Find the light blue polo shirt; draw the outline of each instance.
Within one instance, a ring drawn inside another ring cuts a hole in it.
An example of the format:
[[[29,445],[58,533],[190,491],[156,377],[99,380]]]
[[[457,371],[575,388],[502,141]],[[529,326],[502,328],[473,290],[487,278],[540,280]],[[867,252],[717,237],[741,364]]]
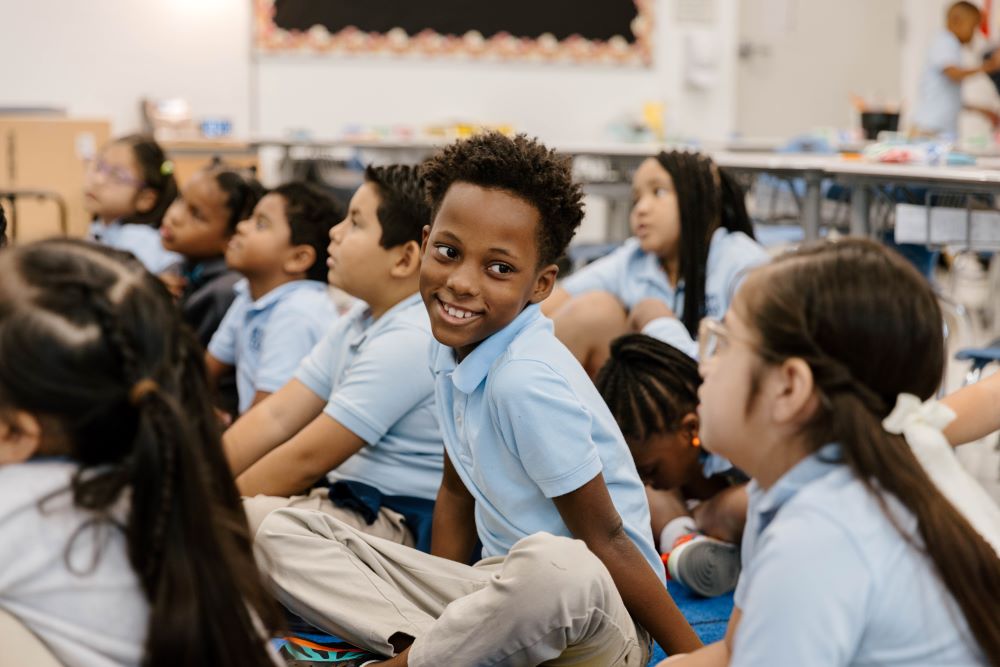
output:
[[[538,305],[530,305],[508,325],[479,344],[457,367],[453,349],[434,342],[431,351],[437,406],[446,450],[457,472],[475,500],[475,519],[484,557],[505,555],[518,540],[539,532],[572,537],[551,498],[571,493],[602,472],[613,502],[624,523],[626,533],[662,580],[665,569],[653,545],[646,494],[623,436],[599,393],[577,360],[554,335],[552,321],[541,315]]]
[[[332,483],[341,480],[364,482],[386,493],[435,500],[443,472],[443,445],[434,404],[433,377],[426,363],[428,347],[433,339],[428,314],[419,294],[414,294],[398,303],[376,320],[372,319],[367,305],[360,302],[338,320],[300,365],[295,377],[317,395],[329,399],[324,412],[365,441],[367,445],[326,476]]]
[[[953,81],[944,74],[946,67],[962,67],[962,46],[956,35],[943,28],[934,37],[929,48],[918,88],[917,103],[914,108],[911,123],[916,129],[941,135],[954,140],[958,138],[958,122],[962,107],[961,83]]]
[[[250,296],[248,283],[244,278],[234,286],[236,297],[208,345],[208,352],[221,362],[235,367],[240,414],[252,407],[255,394],[259,391],[273,393],[286,384],[293,376],[299,365],[337,318],[337,311],[325,283],[311,280],[298,280],[283,284],[254,301]]]
[[[185,261],[182,255],[163,249],[159,230],[151,226],[143,224],[123,224],[118,221],[106,224],[95,220],[90,226],[88,233],[89,239],[113,248],[130,252],[153,274],[159,274],[171,267]]]
[[[677,318],[683,317],[684,305],[684,282],[680,280],[676,289],[671,286],[658,257],[641,249],[638,239],[631,238],[613,252],[567,277],[560,286],[574,296],[593,291],[608,291],[630,309],[645,298],[655,298],[665,302]],[[769,261],[770,257],[762,246],[742,232],[731,232],[721,227],[712,234],[706,263],[705,316],[719,318],[725,313],[740,282],[749,270]],[[694,342],[680,320],[669,318],[670,332],[654,336],[663,339],[690,354]]]
[[[752,480],[748,486],[749,506],[742,548],[743,569],[734,600],[744,614],[736,631],[731,662],[732,667],[766,665],[882,666],[969,665],[986,664],[954,599],[940,581],[930,560],[901,537],[877,502],[845,464],[839,463],[839,446],[829,444],[788,471],[767,491]],[[892,496],[887,501],[898,522],[917,543],[921,542],[914,517]]]

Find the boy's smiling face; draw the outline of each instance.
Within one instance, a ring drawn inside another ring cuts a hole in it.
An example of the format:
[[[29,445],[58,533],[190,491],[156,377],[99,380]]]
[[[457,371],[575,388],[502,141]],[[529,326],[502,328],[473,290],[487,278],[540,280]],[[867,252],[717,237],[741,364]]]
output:
[[[551,293],[558,271],[556,265],[539,266],[538,227],[541,223],[539,211],[525,200],[503,190],[485,188],[463,182],[456,182],[447,190],[431,227],[425,229],[419,291],[429,312],[433,334],[438,341],[455,349],[460,361],[482,341],[514,320],[527,304],[541,302]]]

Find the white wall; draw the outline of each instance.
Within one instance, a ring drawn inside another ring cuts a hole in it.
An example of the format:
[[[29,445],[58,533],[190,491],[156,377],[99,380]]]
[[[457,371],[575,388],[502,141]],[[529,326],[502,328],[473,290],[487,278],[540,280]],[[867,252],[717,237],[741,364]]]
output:
[[[186,97],[197,116],[226,116],[232,118],[236,135],[250,132],[249,69],[250,1],[243,0],[0,0],[0,106],[64,106],[72,116],[109,117],[116,135],[139,129],[139,97]]]
[[[639,115],[644,101],[666,100],[670,134],[696,134],[703,137],[725,137],[733,128],[733,93],[737,0],[702,0],[717,4],[714,29],[719,32],[721,70],[717,89],[703,94],[685,94],[679,58],[684,27],[676,22],[672,0],[656,0],[654,65],[649,68],[474,62],[434,59],[407,59],[375,57],[260,56],[258,69],[259,105],[259,132],[266,136],[280,136],[293,129],[305,129],[320,137],[338,134],[345,126],[410,124],[416,126],[462,120],[507,123],[552,142],[601,140],[609,123],[627,114]]]
[[[440,123],[460,119],[507,122],[552,142],[602,140],[607,124],[626,115],[638,115],[645,101],[666,100],[670,134],[721,138],[732,132],[734,115],[734,72],[738,0],[703,0],[716,3],[714,29],[721,45],[719,82],[712,91],[686,91],[681,70],[681,42],[687,27],[676,22],[673,0],[656,0],[655,64],[649,68],[481,63],[449,60],[281,56],[252,58],[249,46],[250,0],[0,0],[0,106],[51,105],[66,107],[73,116],[109,116],[115,133],[131,131],[139,125],[138,99],[143,96],[187,98],[197,116],[227,116],[233,119],[235,135],[285,136],[289,130],[306,129],[315,137],[332,137],[348,124]]]

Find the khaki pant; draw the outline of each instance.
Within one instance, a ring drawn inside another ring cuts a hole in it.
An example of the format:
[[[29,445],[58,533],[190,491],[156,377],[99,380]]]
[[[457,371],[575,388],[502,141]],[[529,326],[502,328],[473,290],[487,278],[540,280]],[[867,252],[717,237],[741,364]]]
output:
[[[364,533],[323,513],[283,508],[266,516],[257,534],[257,545],[267,553],[272,566],[270,573],[282,603],[314,625],[368,649],[390,656],[394,651],[389,638],[402,634],[415,638],[407,660],[412,667],[510,665],[645,666],[649,656],[649,635],[632,621],[607,569],[581,541],[540,533],[517,542],[506,557],[486,559],[472,566],[446,560]]]
[[[243,498],[244,510],[247,516],[251,536],[255,535],[265,517],[277,509],[290,508],[318,511],[336,518],[360,531],[400,544],[415,546],[415,540],[402,515],[388,508],[381,508],[374,523],[368,525],[361,514],[351,509],[338,507],[330,499],[326,488],[316,487],[307,494],[289,497],[281,497],[260,495]]]
[[[49,650],[41,640],[10,614],[0,609],[0,663],[0,667],[59,667],[61,664]]]

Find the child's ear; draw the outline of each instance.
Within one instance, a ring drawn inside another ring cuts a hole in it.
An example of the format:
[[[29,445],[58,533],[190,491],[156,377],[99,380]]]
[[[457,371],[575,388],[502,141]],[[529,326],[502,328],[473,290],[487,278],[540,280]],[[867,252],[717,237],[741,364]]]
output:
[[[684,435],[687,440],[691,441],[698,436],[700,428],[700,421],[698,415],[694,412],[690,412],[683,416],[680,422],[680,430]]]
[[[426,224],[422,229],[422,238],[420,246],[420,253],[422,257],[426,252],[431,226]]]
[[[534,288],[530,300],[531,303],[539,303],[545,300],[552,292],[554,288],[558,274],[558,267],[555,263],[541,268],[536,276]]]
[[[0,416],[0,465],[21,463],[31,458],[38,452],[41,442],[41,426],[37,418],[26,412],[18,410],[6,412]]]
[[[135,200],[135,208],[140,213],[146,213],[152,210],[156,203],[156,192],[150,188],[142,188],[137,194]]]
[[[800,425],[808,423],[820,406],[819,393],[811,368],[803,359],[793,357],[782,363],[772,375],[772,417],[776,422]]]
[[[283,264],[283,268],[286,273],[291,274],[307,273],[315,263],[317,258],[316,250],[312,246],[303,244],[292,247],[290,254]]]
[[[396,278],[407,278],[419,272],[421,256],[421,245],[414,241],[409,241],[393,249],[396,251],[396,257],[391,271],[391,275]],[[426,242],[426,234],[424,238]]]

